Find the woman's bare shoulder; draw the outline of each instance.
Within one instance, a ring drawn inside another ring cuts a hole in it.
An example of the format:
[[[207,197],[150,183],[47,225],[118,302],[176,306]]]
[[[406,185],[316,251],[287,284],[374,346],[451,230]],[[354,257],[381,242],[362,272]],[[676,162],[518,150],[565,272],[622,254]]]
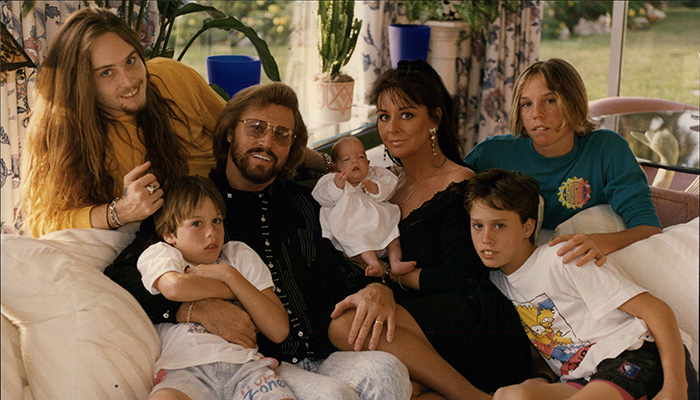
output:
[[[476,174],[472,170],[464,166],[459,165],[455,163],[451,163],[450,168],[447,174],[446,178],[451,182],[461,182],[465,180],[471,179]]]

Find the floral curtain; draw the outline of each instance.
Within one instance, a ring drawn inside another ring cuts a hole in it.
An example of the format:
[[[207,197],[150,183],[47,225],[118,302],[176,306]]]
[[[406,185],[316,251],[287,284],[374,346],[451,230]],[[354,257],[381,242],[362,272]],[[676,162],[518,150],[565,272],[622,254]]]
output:
[[[463,54],[470,54],[471,58],[461,58],[458,64],[460,78],[459,91],[461,105],[460,110],[465,110],[460,116],[460,135],[465,151],[470,150],[477,143],[489,136],[510,133],[508,126],[508,115],[510,111],[514,82],[521,71],[538,59],[541,35],[542,7],[541,0],[535,1],[520,1],[520,10],[514,14],[502,9],[500,17],[490,27],[484,50],[481,43],[471,43],[471,51],[464,51]],[[480,82],[480,88],[472,85],[466,77],[471,75],[469,65],[474,70],[479,71],[483,69]]]
[[[33,103],[37,69],[24,67],[13,71],[1,72],[0,85],[2,102],[0,133],[0,224],[2,233],[15,233],[19,232],[15,218],[19,194],[21,154],[30,111]],[[84,0],[60,1],[17,1],[1,0],[1,21],[13,36],[17,43],[21,45],[36,65],[40,66],[47,53],[49,45],[57,33],[62,22],[72,13],[86,6],[96,6],[92,0],[86,5]],[[146,13],[146,22],[142,26],[142,37],[152,45],[152,35],[146,33],[155,31],[158,16],[156,3],[151,0]],[[113,0],[112,4],[122,4]],[[112,9],[117,12],[117,8]]]
[[[533,1],[521,0],[518,12],[512,13],[502,10],[498,19],[490,25],[488,39],[476,34],[471,40],[463,40],[459,46],[459,54],[456,63],[458,78],[458,88],[456,99],[458,105],[459,135],[465,153],[485,137],[508,132],[507,119],[514,80],[522,69],[537,60],[541,35],[542,5],[540,0]],[[361,1],[356,14],[363,19],[362,33],[356,51],[361,56],[354,56],[348,68],[354,68],[359,72],[353,75],[356,79],[356,104],[364,104],[364,95],[381,72],[390,67],[388,37],[388,26],[393,23],[408,23],[399,2],[395,1]],[[449,14],[450,1],[443,1],[446,13]]]

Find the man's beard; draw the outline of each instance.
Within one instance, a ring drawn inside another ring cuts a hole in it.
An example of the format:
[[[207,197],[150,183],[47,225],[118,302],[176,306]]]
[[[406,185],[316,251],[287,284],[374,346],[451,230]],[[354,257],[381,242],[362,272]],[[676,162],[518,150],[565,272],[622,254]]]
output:
[[[279,162],[278,158],[275,154],[260,147],[252,148],[245,153],[240,151],[234,137],[231,143],[229,155],[242,176],[251,182],[257,184],[262,184],[270,181],[276,177],[283,167]],[[266,169],[262,166],[252,167],[249,162],[249,153],[264,153],[273,160],[273,164],[268,168]]]
[[[121,109],[125,114],[130,115],[136,115],[146,110],[147,107],[145,101],[143,104],[133,108],[122,107]]]
[[[146,95],[143,99],[143,103],[137,105],[133,107],[127,107],[126,105],[122,105],[121,107],[121,111],[128,115],[136,115],[144,112],[147,108],[148,95],[147,97],[148,89],[148,85],[144,85],[144,90],[146,91]]]

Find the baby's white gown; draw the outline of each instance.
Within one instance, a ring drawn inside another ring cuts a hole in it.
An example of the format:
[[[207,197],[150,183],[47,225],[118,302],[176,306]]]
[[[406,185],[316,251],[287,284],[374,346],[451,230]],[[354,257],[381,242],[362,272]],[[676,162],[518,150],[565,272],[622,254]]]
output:
[[[385,168],[379,167],[371,167],[366,178],[377,184],[379,188],[378,194],[373,194],[363,190],[362,185],[353,186],[348,182],[343,189],[339,189],[334,182],[335,173],[327,174],[321,177],[311,193],[321,206],[320,219],[322,230],[322,236],[331,240],[336,249],[344,252],[349,258],[366,251],[384,250],[390,242],[399,236],[398,225],[401,214],[398,206],[388,202],[395,192],[398,180],[394,174]]]

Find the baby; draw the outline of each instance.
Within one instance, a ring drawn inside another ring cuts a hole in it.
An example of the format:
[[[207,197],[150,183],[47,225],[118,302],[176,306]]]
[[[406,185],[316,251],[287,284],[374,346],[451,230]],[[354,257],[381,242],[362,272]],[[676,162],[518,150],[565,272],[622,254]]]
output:
[[[336,248],[351,258],[359,254],[366,265],[365,276],[381,277],[387,270],[377,258],[388,256],[390,273],[396,275],[402,275],[409,272],[415,268],[416,263],[403,261],[399,239],[398,225],[400,218],[400,211],[399,207],[386,201],[394,195],[398,181],[395,175],[386,169],[378,167],[370,167],[363,145],[356,137],[345,137],[336,142],[331,150],[332,167],[337,172],[322,176],[311,193],[321,206],[320,219],[323,237],[330,239]]]
[[[178,179],[164,189],[164,206],[154,215],[156,231],[165,241],[151,245],[139,258],[137,264],[144,286],[153,294],[161,293],[171,301],[190,302],[186,322],[177,324],[163,323],[155,325],[162,342],[160,358],[155,362],[156,380],[150,399],[213,398],[258,399],[293,399],[293,394],[272,369],[278,364],[276,360],[262,357],[256,348],[245,348],[208,332],[199,324],[189,322],[194,301],[210,298],[236,300],[250,316],[260,332],[276,343],[282,342],[289,333],[289,321],[286,313],[275,293],[270,272],[256,253],[242,242],[230,241],[224,244],[224,219],[225,202],[217,188],[208,178],[189,176]]]

